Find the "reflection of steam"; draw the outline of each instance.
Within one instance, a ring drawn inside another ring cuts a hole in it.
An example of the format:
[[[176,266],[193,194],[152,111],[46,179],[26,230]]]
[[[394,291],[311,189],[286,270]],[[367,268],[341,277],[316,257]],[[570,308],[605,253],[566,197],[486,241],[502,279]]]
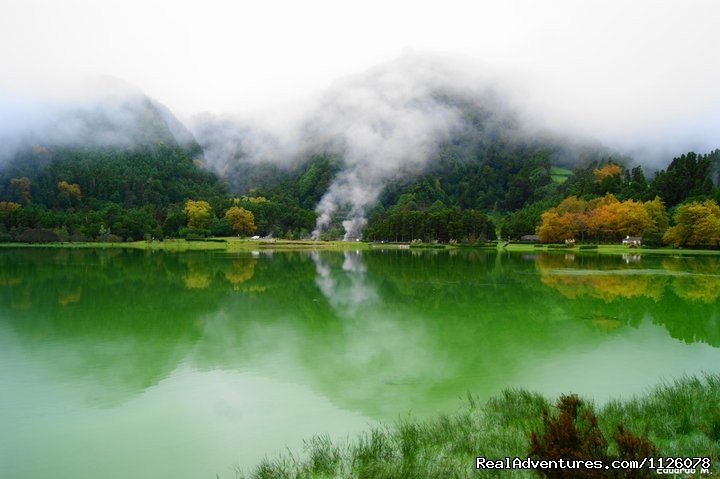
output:
[[[360,306],[369,304],[377,301],[377,293],[368,283],[366,277],[366,268],[363,262],[359,251],[355,252],[345,251],[342,266],[342,273],[333,276],[333,270],[329,263],[322,259],[318,252],[314,251],[310,254],[315,265],[317,274],[316,283],[330,303],[335,309],[343,313],[348,312],[354,314]]]
[[[373,416],[387,418],[397,413],[393,405],[408,399],[408,387],[415,391],[441,384],[453,378],[460,364],[438,352],[445,345],[438,343],[437,338],[427,330],[427,322],[423,320],[407,321],[408,310],[402,305],[394,304],[392,308],[379,293],[377,283],[373,284],[373,277],[367,274],[368,270],[360,252],[345,251],[341,262],[335,260],[340,255],[334,252],[323,256],[314,251],[311,256],[316,268],[316,283],[339,318],[351,319],[341,322],[342,334],[325,340],[322,354],[318,352],[314,357],[317,361],[310,370],[322,379],[332,378],[332,387],[340,391],[344,401],[367,410],[371,408]],[[419,316],[411,311],[410,316],[416,320]],[[288,337],[301,336],[293,332]]]

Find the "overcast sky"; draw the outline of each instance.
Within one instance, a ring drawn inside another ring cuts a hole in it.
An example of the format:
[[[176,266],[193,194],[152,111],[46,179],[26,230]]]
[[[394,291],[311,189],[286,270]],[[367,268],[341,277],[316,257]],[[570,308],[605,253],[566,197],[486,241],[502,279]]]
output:
[[[2,0],[0,11],[0,89],[5,96],[65,95],[81,84],[77,79],[102,75],[123,79],[171,108],[183,118],[202,112],[246,113],[301,103],[327,88],[335,80],[392,60],[407,51],[457,57],[472,71],[482,71],[513,87],[522,103],[546,112],[548,124],[578,128],[600,139],[635,144],[639,138],[706,148],[720,147],[720,36],[720,1],[433,1],[351,1],[329,0],[198,1],[106,0],[102,1]]]

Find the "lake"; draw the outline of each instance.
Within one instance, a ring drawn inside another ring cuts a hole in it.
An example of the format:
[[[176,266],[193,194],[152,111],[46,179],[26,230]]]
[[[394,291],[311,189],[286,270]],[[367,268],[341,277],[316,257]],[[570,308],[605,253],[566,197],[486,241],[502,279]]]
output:
[[[264,457],[288,451],[302,452],[303,440],[320,433],[343,439],[379,422],[391,422],[409,414],[421,418],[458,410],[469,393],[485,399],[507,388],[522,387],[552,395],[575,392],[601,402],[640,393],[666,378],[720,371],[720,257],[619,256],[567,253],[508,253],[478,250],[427,251],[385,250],[334,252],[173,253],[129,250],[58,249],[4,249],[0,251],[0,478],[110,479],[135,477],[232,478],[235,467],[250,468]]]

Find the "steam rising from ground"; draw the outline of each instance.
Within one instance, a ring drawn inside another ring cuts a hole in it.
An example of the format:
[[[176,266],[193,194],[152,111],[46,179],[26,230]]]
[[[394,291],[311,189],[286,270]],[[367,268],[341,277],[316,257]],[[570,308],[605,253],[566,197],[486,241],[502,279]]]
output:
[[[584,128],[599,132],[603,123],[614,124],[628,112],[614,111],[609,122],[600,108],[571,111],[567,103],[582,97],[593,98],[595,93],[578,81],[576,95],[565,98],[567,91],[544,94],[542,87],[532,90],[532,76],[511,83],[507,77],[491,76],[473,61],[452,56],[405,52],[398,59],[335,83],[319,97],[261,115],[242,117],[200,115],[190,122],[191,135],[168,110],[121,81],[107,79],[68,97],[41,100],[0,93],[0,167],[18,151],[35,143],[57,146],[130,146],[168,140],[191,146],[196,138],[203,148],[206,162],[230,180],[244,174],[244,165],[267,165],[279,168],[289,168],[312,153],[335,153],[342,159],[341,169],[316,207],[318,218],[313,236],[318,237],[333,221],[342,220],[346,239],[358,238],[366,222],[364,215],[390,180],[421,172],[435,156],[435,148],[461,130],[479,136],[510,130],[501,122],[514,115],[516,108],[508,108],[506,100],[494,93],[501,89],[514,105],[523,104],[523,120],[512,126],[525,135],[537,125],[549,125],[566,137],[579,133]],[[679,119],[667,114],[663,124],[649,124],[646,131],[628,127],[624,136],[606,126],[604,140],[651,167],[665,167],[672,157],[689,150],[707,151],[718,146],[715,142],[720,129],[716,95],[708,99],[708,113]],[[497,117],[479,128],[465,119],[463,100]],[[583,140],[573,144],[565,141],[555,154],[570,163],[588,142]]]
[[[403,172],[422,169],[440,141],[449,138],[452,131],[460,125],[461,120],[459,110],[438,98],[437,93],[451,84],[448,72],[433,65],[406,61],[396,64],[391,68],[379,69],[337,84],[323,100],[311,127],[319,136],[325,135],[339,143],[343,153],[344,169],[335,179],[317,207],[318,221],[312,236],[316,237],[331,224],[333,214],[344,205],[350,205],[350,211],[343,223],[346,239],[358,238],[365,224],[365,210],[375,201],[388,180]]]
[[[406,54],[398,60],[335,83],[296,124],[296,133],[283,132],[276,134],[255,130],[251,127],[205,117],[196,120],[193,130],[204,150],[209,163],[221,171],[228,171],[228,163],[234,161],[253,163],[272,161],[282,164],[290,163],[304,152],[332,151],[341,155],[344,166],[316,207],[318,219],[312,235],[315,239],[332,223],[337,213],[342,212],[346,240],[359,238],[366,223],[365,215],[368,208],[373,204],[388,181],[400,175],[422,171],[440,143],[463,125],[462,115],[457,105],[448,102],[445,95],[458,94],[468,98],[481,95],[487,83],[457,67],[458,63],[428,56]]]

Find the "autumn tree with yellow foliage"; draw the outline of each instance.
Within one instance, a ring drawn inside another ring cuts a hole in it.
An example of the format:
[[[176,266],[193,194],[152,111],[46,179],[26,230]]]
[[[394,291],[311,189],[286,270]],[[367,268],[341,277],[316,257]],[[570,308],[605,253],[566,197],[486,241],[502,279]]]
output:
[[[693,202],[678,206],[674,216],[675,226],[668,229],[663,238],[663,242],[675,247],[682,246],[710,246],[715,247],[720,246],[720,207],[713,199],[702,202]]]
[[[596,182],[601,182],[607,178],[612,177],[620,177],[624,169],[620,165],[613,163],[609,163],[601,167],[593,170],[593,174]]]
[[[550,209],[541,215],[541,224],[537,232],[542,242],[558,242],[572,238],[581,237],[588,231],[588,202],[573,196],[566,198],[556,207]]]
[[[15,211],[21,208],[21,206],[19,203],[7,201],[0,201],[0,213],[8,213],[14,211]]]
[[[82,196],[80,186],[75,183],[71,184],[64,180],[61,180],[57,185],[59,191],[67,193],[70,196],[76,199],[76,200],[80,200]]]
[[[207,228],[209,224],[212,211],[210,204],[206,201],[202,200],[186,200],[183,212],[186,216],[189,228],[197,230],[202,230]]]
[[[589,201],[572,196],[564,199],[558,206],[543,213],[537,233],[542,242],[559,242],[569,239],[579,239],[616,240],[628,235],[641,235],[651,232],[662,232],[667,228],[668,220],[664,204],[658,196],[653,201],[643,202],[633,200],[619,201],[612,193]]]
[[[226,211],[225,216],[226,220],[235,234],[240,235],[248,236],[255,232],[256,227],[253,213],[241,207],[233,206]]]

